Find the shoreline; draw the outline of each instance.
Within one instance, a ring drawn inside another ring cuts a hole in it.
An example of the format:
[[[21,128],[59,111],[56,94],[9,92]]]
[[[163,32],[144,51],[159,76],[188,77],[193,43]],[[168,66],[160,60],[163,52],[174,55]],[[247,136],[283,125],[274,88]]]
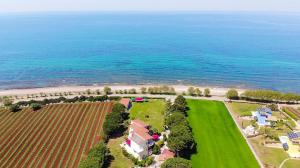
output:
[[[0,90],[0,96],[21,96],[33,94],[38,94],[42,93],[47,94],[53,93],[74,92],[81,92],[85,91],[89,89],[92,91],[98,90],[102,91],[105,86],[111,87],[112,91],[120,90],[124,90],[126,89],[128,90],[133,88],[137,90],[137,92],[140,92],[140,88],[144,87],[148,88],[149,87],[156,87],[165,85],[174,88],[176,92],[180,93],[185,92],[187,92],[187,89],[192,86],[193,87],[198,88],[203,91],[205,88],[209,88],[211,92],[211,95],[218,96],[224,96],[229,89],[232,89],[228,87],[226,87],[206,86],[186,85],[180,85],[174,84],[176,85],[160,84],[132,84],[128,85],[124,84],[125,85],[119,84],[107,84],[103,85],[93,85],[79,86],[81,85],[75,86],[62,86],[48,87],[34,88],[16,89]],[[248,89],[243,88],[239,88],[231,87],[235,89],[240,93],[244,92],[244,91]]]

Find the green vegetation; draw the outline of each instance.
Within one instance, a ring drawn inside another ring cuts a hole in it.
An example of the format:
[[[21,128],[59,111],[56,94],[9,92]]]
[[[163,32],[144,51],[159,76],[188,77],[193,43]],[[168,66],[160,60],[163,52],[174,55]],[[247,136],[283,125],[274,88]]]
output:
[[[204,95],[205,97],[209,97],[210,95],[210,89],[208,88],[207,87],[204,91]]]
[[[289,159],[291,160],[288,160],[284,163],[283,168],[299,168],[300,166],[300,160],[293,159]]]
[[[276,101],[283,102],[293,102],[300,101],[300,95],[295,94],[291,93],[283,93],[275,91],[269,90],[246,90],[241,96],[243,99],[256,101],[269,102],[278,102]]]
[[[17,104],[13,104],[9,106],[9,110],[12,112],[17,112],[21,110],[20,106]]]
[[[245,103],[231,102],[233,103],[228,103],[228,104],[232,109],[232,110],[240,116],[252,116],[251,111],[254,111],[261,107],[262,105],[257,104]]]
[[[103,131],[107,139],[113,135],[121,130],[122,130],[123,126],[124,117],[123,116],[123,112],[125,112],[125,108],[122,104],[118,103],[114,104],[114,105],[112,109],[112,112],[106,115],[105,121],[103,125]]]
[[[102,168],[105,163],[107,160],[109,155],[109,151],[106,146],[103,142],[100,142],[94,147],[90,150],[86,159],[81,161],[79,168]]]
[[[231,167],[229,168],[242,167],[259,167],[259,166],[255,158],[243,137],[242,136],[234,122],[224,104],[220,102],[215,101],[199,100],[188,100],[188,106],[190,109],[188,112],[188,119],[193,131],[195,139],[197,143],[197,154],[192,155],[191,159],[194,166],[201,167],[213,167],[223,168]]]
[[[165,102],[166,101],[153,99],[154,100],[149,100],[148,102],[144,102],[140,103],[133,102],[133,106],[130,111],[130,119],[134,119],[136,118],[141,120],[152,126],[152,127],[156,129],[160,132],[163,130],[164,120],[163,113],[164,115],[165,103]]]
[[[268,165],[268,167],[279,167],[280,163],[285,159],[288,158],[288,154],[281,148],[275,148],[265,147],[263,144],[264,140],[263,136],[257,136],[259,137],[251,138],[250,140],[257,154],[263,163],[264,165]]]
[[[297,121],[298,120],[300,120],[300,116],[299,118],[295,113],[291,112],[288,108],[283,108],[283,111],[286,113],[292,118]]]
[[[168,160],[164,162],[161,166],[161,168],[192,168],[192,165],[190,161],[182,158],[175,157],[175,158],[168,159]]]
[[[239,95],[237,91],[235,89],[231,89],[226,93],[226,97],[231,100],[235,100],[239,99]]]
[[[34,110],[32,111],[36,111],[42,108],[41,104],[35,103],[33,103],[29,106]]]
[[[165,86],[155,87],[149,87],[148,89],[148,93],[151,94],[161,94],[174,95],[176,94],[175,89],[172,87],[171,87],[164,85]]]
[[[103,90],[104,94],[107,95],[112,94],[112,91],[110,87],[106,86],[105,86]]]
[[[123,137],[113,138],[111,138],[108,142],[107,147],[109,148],[110,152],[110,153],[113,157],[113,159],[110,164],[110,168],[112,168],[133,167],[134,165],[131,160],[124,156],[122,152],[122,147],[121,149],[120,145],[124,140],[124,135]]]
[[[166,124],[170,130],[170,134],[168,140],[167,138],[168,146],[168,147],[178,155],[178,156],[187,157],[193,152],[195,142],[194,141],[192,132],[190,127],[187,121],[186,114],[187,107],[187,103],[184,97],[180,95],[178,96],[177,96],[174,102],[172,105],[168,103],[169,107],[166,108]]]

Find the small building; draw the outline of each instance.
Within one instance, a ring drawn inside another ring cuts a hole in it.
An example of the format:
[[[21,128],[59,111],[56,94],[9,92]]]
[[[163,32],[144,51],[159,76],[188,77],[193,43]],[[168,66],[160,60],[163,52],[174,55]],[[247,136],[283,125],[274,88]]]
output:
[[[165,148],[164,148],[159,156],[158,160],[162,162],[163,162],[171,158],[174,158],[175,154],[175,153]]]
[[[120,103],[124,105],[127,110],[129,110],[132,106],[132,104],[131,99],[127,98],[122,98],[120,101]]]
[[[150,135],[149,134],[149,125],[145,124],[143,121],[136,119],[134,120],[132,120],[131,123],[129,127],[129,133],[128,138],[123,145],[126,151],[135,157],[141,160],[148,156],[152,154],[152,148],[155,143],[152,136]]]
[[[257,109],[257,111],[252,112],[252,115],[253,117],[257,122],[259,126],[263,126],[270,125],[270,124],[271,123],[266,121],[270,121],[268,118],[270,118],[271,120],[271,121],[274,120],[274,117],[272,118],[272,110],[268,108],[264,107],[262,108]]]
[[[145,102],[146,100],[142,97],[137,97],[136,98],[132,98],[130,99],[134,102]]]
[[[288,133],[288,138],[291,140],[299,140],[300,138],[300,131],[298,132],[292,132]]]

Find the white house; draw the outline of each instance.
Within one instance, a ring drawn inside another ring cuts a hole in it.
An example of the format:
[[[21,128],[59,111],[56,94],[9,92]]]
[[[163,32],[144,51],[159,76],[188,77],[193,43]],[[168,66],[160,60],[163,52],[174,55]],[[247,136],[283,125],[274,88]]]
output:
[[[141,160],[148,156],[152,154],[152,146],[153,146],[155,142],[153,140],[152,136],[149,135],[149,129],[148,131],[149,126],[140,120],[136,119],[134,120],[132,120],[130,125],[129,128],[129,133],[128,138],[123,144],[123,146],[127,152],[131,154],[135,157]]]

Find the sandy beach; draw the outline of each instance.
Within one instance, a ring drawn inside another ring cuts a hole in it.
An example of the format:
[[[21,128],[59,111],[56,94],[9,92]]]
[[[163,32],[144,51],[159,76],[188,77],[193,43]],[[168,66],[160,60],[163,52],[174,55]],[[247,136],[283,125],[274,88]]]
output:
[[[43,93],[44,94],[56,93],[73,92],[81,92],[85,91],[89,89],[92,91],[94,91],[98,90],[102,91],[104,87],[109,86],[112,90],[113,92],[117,90],[123,90],[127,89],[128,90],[133,88],[137,90],[137,92],[140,92],[140,88],[144,87],[148,88],[149,87],[163,86],[161,85],[106,85],[102,85],[100,86],[67,86],[51,87],[39,88],[21,89],[1,90],[0,91],[0,96],[20,96]],[[205,88],[209,88],[211,92],[211,95],[216,96],[224,96],[229,89],[229,88],[216,87],[212,87],[206,86],[208,87],[200,86],[194,86],[192,87],[198,88],[203,91]],[[177,93],[187,92],[187,89],[192,85],[167,85],[174,88]],[[239,93],[241,93],[246,90],[244,89],[237,89]]]

